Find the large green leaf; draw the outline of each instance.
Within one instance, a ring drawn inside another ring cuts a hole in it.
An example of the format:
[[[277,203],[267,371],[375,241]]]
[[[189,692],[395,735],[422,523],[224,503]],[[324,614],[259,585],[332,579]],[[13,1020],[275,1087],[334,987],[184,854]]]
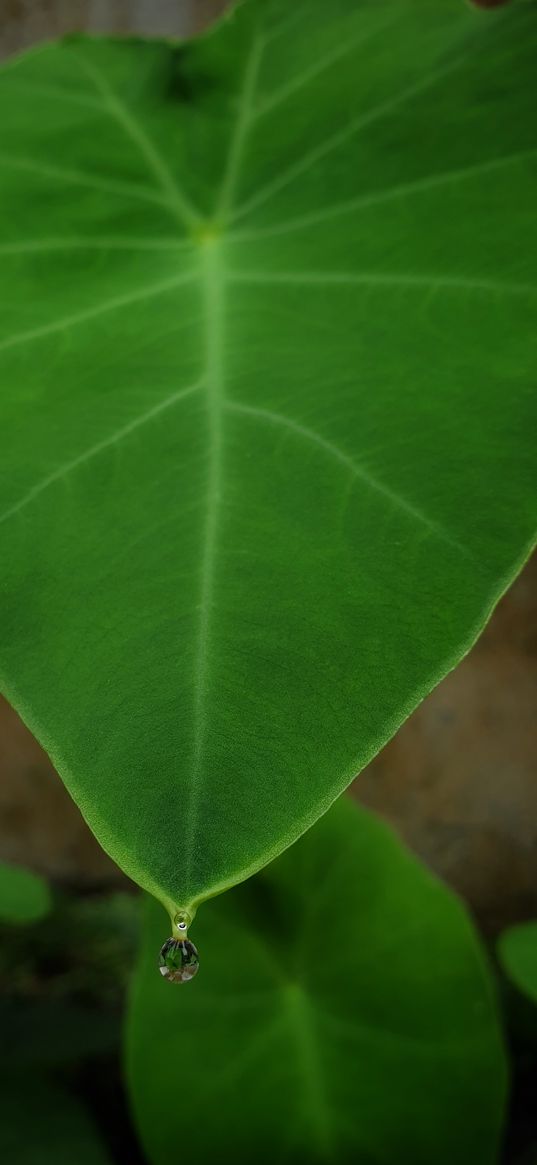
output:
[[[295,0],[249,0],[211,34],[188,45],[78,41],[43,48],[10,63],[0,76],[0,141],[3,337],[0,343],[3,462],[0,519],[2,558],[1,651],[4,691],[45,746],[101,842],[134,878],[170,906],[190,907],[259,869],[316,820],[434,684],[467,650],[528,551],[534,532],[534,399],[529,392],[529,346],[534,324],[534,123],[535,7],[522,1],[494,14],[454,0]]]
[[[490,981],[481,949],[460,903],[411,857],[385,826],[344,799],[315,828],[259,876],[202,911],[197,928],[205,959],[198,976],[189,986],[172,986],[159,977],[156,958],[162,930],[162,909],[147,897],[143,948],[132,992],[127,1054],[131,1097],[142,1139],[152,1165],[168,1165],[171,1145],[188,1144],[200,1165],[216,1161],[351,1162],[355,1165],[474,1165],[494,1162],[503,1110],[505,1068]]]

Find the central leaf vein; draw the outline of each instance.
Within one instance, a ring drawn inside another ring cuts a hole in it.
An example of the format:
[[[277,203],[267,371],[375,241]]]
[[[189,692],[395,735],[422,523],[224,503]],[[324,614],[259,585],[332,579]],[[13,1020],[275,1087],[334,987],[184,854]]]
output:
[[[224,384],[223,373],[223,275],[218,244],[209,240],[202,248],[202,275],[204,304],[206,361],[205,368],[205,392],[208,442],[208,465],[205,521],[202,536],[198,636],[193,671],[194,714],[193,753],[189,795],[186,807],[184,840],[186,879],[189,884],[194,860],[194,850],[207,735],[207,710],[208,664],[212,626],[219,509],[222,487],[222,420]]]

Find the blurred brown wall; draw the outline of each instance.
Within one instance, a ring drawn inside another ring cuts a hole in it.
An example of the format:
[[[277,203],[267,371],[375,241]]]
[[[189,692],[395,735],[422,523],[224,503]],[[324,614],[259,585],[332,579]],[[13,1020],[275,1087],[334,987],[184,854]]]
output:
[[[143,33],[157,35],[183,36],[197,31],[222,11],[226,0],[0,0],[0,51],[5,55],[45,38],[51,38],[67,32],[82,30],[106,33]]]

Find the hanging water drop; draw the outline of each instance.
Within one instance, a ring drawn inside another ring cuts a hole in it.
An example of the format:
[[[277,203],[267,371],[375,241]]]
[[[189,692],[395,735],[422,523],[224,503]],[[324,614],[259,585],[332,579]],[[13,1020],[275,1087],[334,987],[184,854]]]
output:
[[[186,938],[189,924],[190,926],[191,919],[190,915],[185,911],[181,911],[176,914],[173,920],[173,931],[178,931],[181,938]]]
[[[162,976],[171,982],[187,982],[196,975],[199,968],[199,959],[196,947],[188,939],[181,939],[169,938],[162,946],[159,958],[159,969]]]

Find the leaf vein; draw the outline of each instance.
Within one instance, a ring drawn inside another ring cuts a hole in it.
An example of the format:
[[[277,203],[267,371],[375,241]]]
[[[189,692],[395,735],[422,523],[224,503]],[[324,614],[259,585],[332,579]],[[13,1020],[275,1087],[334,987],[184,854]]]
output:
[[[239,414],[248,415],[261,421],[288,429],[303,440],[319,448],[348,470],[353,478],[361,481],[372,491],[380,495],[408,516],[422,525],[439,539],[470,558],[470,553],[461,543],[451,537],[438,523],[431,519],[419,508],[410,502],[398,492],[393,490],[331,441],[325,438],[313,429],[285,415],[272,410],[253,406],[228,399],[225,404],[226,409]]]
[[[0,524],[21,511],[33,500],[55,483],[67,477],[78,468],[106,450],[120,443],[136,430],[158,416],[183,399],[194,394],[201,387],[201,383],[196,383],[174,393],[135,418],[127,424],[116,430],[108,437],[93,445],[81,454],[62,465],[29,490],[20,500],[5,511],[0,517]]]
[[[222,360],[222,275],[217,244],[210,243],[205,246],[203,253],[202,277],[205,303],[205,329],[206,363],[205,373],[209,468],[207,484],[205,522],[202,534],[198,636],[193,669],[194,719],[192,768],[188,799],[185,812],[184,851],[185,881],[187,887],[192,875],[207,730],[207,699],[208,661],[212,623],[217,547],[219,506],[222,487],[222,410],[224,391]]]
[[[89,308],[46,324],[7,337],[0,341],[0,352],[65,330],[135,303],[150,299],[187,283],[193,278],[192,273],[188,272],[154,285],[140,289],[139,291],[116,297]]]
[[[375,192],[369,195],[361,195],[324,209],[300,216],[263,228],[233,232],[229,237],[230,241],[254,241],[258,239],[292,233],[358,210],[364,209],[400,199],[406,195],[434,189],[450,183],[457,184],[480,174],[489,172],[536,156],[537,150],[530,149],[487,160],[468,167],[441,172]]]
[[[252,118],[252,111],[255,89],[263,51],[263,41],[259,33],[255,33],[252,39],[249,57],[245,68],[243,85],[240,100],[238,115],[236,119],[223,177],[222,183],[216,206],[216,215],[221,218],[227,213],[233,199],[240,169],[243,154]]]
[[[312,167],[355,135],[414,97],[424,92],[437,82],[456,70],[462,64],[462,57],[429,73],[426,77],[421,77],[394,96],[379,103],[370,110],[351,119],[346,126],[331,135],[292,164],[275,178],[268,182],[237,208],[231,222],[238,221],[290,184],[297,178],[308,172]]]
[[[134,116],[126,104],[111,87],[99,69],[78,52],[77,56],[86,73],[92,80],[97,90],[101,95],[108,111],[138,149],[148,168],[155,178],[164,195],[166,203],[171,206],[182,225],[189,227],[198,224],[200,216],[178,185],[159,152],[141,124]]]
[[[259,119],[282,104],[291,96],[305,88],[307,84],[332,66],[342,60],[357,48],[363,46],[386,28],[389,23],[385,20],[378,27],[370,29],[364,34],[362,27],[359,34],[340,43],[329,53],[300,73],[291,78],[287,84],[283,85],[269,97],[259,102],[254,109],[254,116]]]
[[[82,186],[88,189],[96,189],[105,192],[122,196],[129,195],[160,206],[167,205],[159,192],[139,184],[97,176],[91,173],[42,163],[25,157],[0,153],[0,166],[35,174],[42,177]]]
[[[19,240],[10,242],[0,243],[0,254],[9,255],[38,254],[64,250],[77,250],[150,251],[189,250],[193,247],[190,240],[162,237],[151,238],[122,236],[88,236],[80,236]]]
[[[354,286],[409,287],[441,289],[481,290],[487,292],[511,294],[516,295],[533,294],[537,293],[537,286],[532,284],[499,282],[493,280],[468,278],[461,276],[432,273],[364,272],[338,272],[322,271],[284,272],[246,271],[230,271],[229,278],[234,282],[257,285],[320,286]]]

